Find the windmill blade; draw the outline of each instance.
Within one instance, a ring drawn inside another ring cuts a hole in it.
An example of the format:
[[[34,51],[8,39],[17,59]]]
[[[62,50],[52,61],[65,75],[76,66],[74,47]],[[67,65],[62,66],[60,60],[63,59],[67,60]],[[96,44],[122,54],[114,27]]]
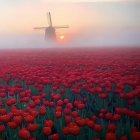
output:
[[[37,29],[46,29],[48,27],[34,27],[35,31]]]
[[[49,12],[48,11],[47,16],[49,26],[53,26],[52,25],[51,13]]]
[[[69,28],[69,26],[67,25],[63,25],[59,26],[55,26],[53,27],[57,29],[62,28]]]

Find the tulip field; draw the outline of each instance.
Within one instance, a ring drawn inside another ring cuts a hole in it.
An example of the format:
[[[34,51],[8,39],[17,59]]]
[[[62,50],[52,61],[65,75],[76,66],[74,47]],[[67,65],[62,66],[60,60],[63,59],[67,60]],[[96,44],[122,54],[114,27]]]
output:
[[[30,49],[14,49],[0,50],[0,140],[140,140],[140,48],[130,48],[66,48]]]

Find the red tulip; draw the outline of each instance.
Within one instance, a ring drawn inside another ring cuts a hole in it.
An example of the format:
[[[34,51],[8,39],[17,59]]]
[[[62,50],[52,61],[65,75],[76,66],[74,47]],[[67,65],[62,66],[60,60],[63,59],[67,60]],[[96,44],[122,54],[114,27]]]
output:
[[[20,92],[20,97],[25,97],[26,95],[26,93],[24,92]]]
[[[123,136],[119,139],[122,140],[128,140],[127,136]]]
[[[62,112],[58,111],[56,111],[56,118],[61,118],[62,116]]]
[[[63,131],[64,135],[69,135],[70,133],[70,128],[68,127],[64,127],[62,131]]]
[[[35,110],[30,110],[31,111],[29,113],[35,118],[39,117],[38,116],[38,112]]]
[[[1,108],[3,109],[0,109],[0,114],[2,115],[6,115],[7,113],[6,109],[5,108]]]
[[[37,99],[33,102],[37,105],[40,105],[41,103],[40,99]]]
[[[49,102],[49,106],[52,107],[54,107],[54,102]]]
[[[27,140],[31,137],[30,133],[27,129],[23,128],[19,131],[19,137],[25,140]]]
[[[77,107],[80,111],[81,110],[85,108],[85,104],[80,103],[80,104],[77,105]]]
[[[63,101],[62,100],[58,100],[57,102],[58,106],[62,106],[63,105]]]
[[[104,114],[103,113],[99,113],[98,117],[100,118],[104,118]]]
[[[72,109],[73,107],[72,103],[67,103],[66,106],[67,108]]]
[[[137,132],[137,128],[136,127],[132,127],[132,132]]]
[[[50,127],[44,127],[43,130],[44,135],[48,136],[49,135],[53,132],[52,131]]]
[[[65,93],[65,90],[63,89],[61,89],[60,93],[63,94]]]
[[[0,99],[0,106],[4,105],[3,104],[3,103]]]
[[[38,124],[34,123],[33,124],[32,123],[28,124],[28,125],[27,129],[31,132],[33,132],[37,130],[38,128]]]
[[[24,118],[27,123],[31,123],[35,121],[34,120],[35,118],[33,116],[29,115],[25,116]]]
[[[72,117],[74,117],[74,118],[79,116],[78,112],[77,111],[73,111],[72,113]]]
[[[29,140],[38,140],[34,137],[30,137],[32,138],[29,138]]]
[[[40,115],[44,116],[45,114],[46,116],[46,107],[45,106],[41,106],[40,109]]]
[[[18,123],[12,122],[8,122],[8,126],[12,129],[16,129],[18,125],[16,124]]]
[[[62,111],[62,107],[61,106],[57,106],[56,109],[56,111],[60,111],[61,112]]]
[[[96,124],[94,125],[94,129],[97,133],[101,133],[102,131],[102,126],[100,124]]]
[[[64,99],[64,103],[66,104],[70,102],[69,101],[68,99]]]
[[[103,89],[99,87],[98,88],[97,86],[96,91],[99,93],[103,92]]]
[[[122,109],[120,108],[115,108],[115,110],[116,114],[120,114],[121,116],[122,112]]]
[[[101,109],[100,112],[104,114],[108,111],[105,109]]]
[[[117,137],[115,133],[110,133],[110,132],[106,134],[105,139],[106,140],[117,140]]]
[[[11,91],[9,94],[9,96],[14,96],[15,94],[15,93]]]
[[[6,129],[4,125],[0,125],[0,133],[3,133]]]
[[[105,118],[108,120],[112,120],[113,117],[111,113],[110,114],[109,112],[105,114]]]
[[[101,99],[106,99],[108,96],[108,94],[101,93],[103,94],[100,94]]]
[[[45,98],[46,97],[46,93],[44,92],[43,91],[40,95],[41,98]]]
[[[137,132],[132,132],[132,139],[135,140],[140,140],[140,132],[136,131]]]
[[[65,121],[66,123],[70,123],[72,121],[72,117],[70,116],[65,116]]]
[[[136,117],[137,120],[140,121],[140,113],[138,114],[134,113],[133,117]]]
[[[30,102],[29,105],[32,109],[33,108],[37,105],[33,102]]]
[[[80,128],[78,126],[74,125],[74,126],[70,128],[70,131],[72,135],[79,135],[80,133]]]
[[[45,100],[47,101],[44,101],[44,105],[47,106],[49,106],[49,101]]]
[[[12,111],[10,112],[12,112],[14,116],[22,116],[23,115],[23,111],[21,110],[19,110],[15,108],[14,108],[10,110]],[[13,105],[12,107],[14,107]]]
[[[90,120],[89,120],[86,122],[88,127],[91,128],[95,127],[94,126],[94,121]]]
[[[76,124],[77,122],[78,126],[82,127],[86,125],[86,123],[85,119],[78,119],[77,121],[76,119]]]
[[[109,124],[108,127],[108,131],[111,132],[116,132],[117,128],[115,124]]]
[[[122,117],[118,114],[114,114],[113,119],[115,121],[119,121],[121,118]]]
[[[7,97],[6,96],[6,94],[7,93],[4,92],[0,93],[0,97],[3,98]]]
[[[15,116],[14,115],[13,120],[17,125],[21,125],[22,121],[22,117],[20,116]]]
[[[96,121],[97,117],[94,115],[90,118],[94,121]]]
[[[56,134],[50,135],[50,140],[60,140],[60,136],[57,132]]]
[[[70,109],[66,108],[64,110],[64,114],[69,115],[70,115],[71,111]]]
[[[54,122],[51,120],[46,120],[44,125],[47,127],[53,128],[52,127],[54,126]]]
[[[4,122],[8,123],[9,122],[11,118],[9,114],[4,115],[0,116],[0,122]]]

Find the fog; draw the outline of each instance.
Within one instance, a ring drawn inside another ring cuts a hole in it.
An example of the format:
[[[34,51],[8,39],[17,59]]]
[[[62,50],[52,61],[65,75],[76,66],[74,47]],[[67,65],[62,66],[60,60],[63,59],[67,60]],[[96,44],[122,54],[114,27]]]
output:
[[[94,2],[64,3],[66,2],[59,3],[55,1],[49,4],[46,0],[36,1],[38,0],[31,0],[30,2],[26,0],[24,2],[15,0],[12,4],[10,0],[0,1],[0,24],[1,22],[0,31],[0,48],[27,48],[62,47],[103,47],[107,46],[111,47],[128,46],[134,47],[135,46],[140,46],[140,4],[137,0],[135,1],[120,1],[115,0],[115,2]],[[51,10],[54,25],[68,24],[71,27],[68,29],[57,30],[56,33],[58,39],[57,43],[53,43],[48,41],[49,40],[44,40],[44,31],[34,31],[32,27],[39,26],[47,26],[46,12]],[[59,35],[64,35],[64,40],[60,40]]]
[[[133,36],[126,35],[122,35],[118,37],[113,36],[109,35],[106,38],[103,34],[103,36],[95,37],[90,36],[80,37],[80,36],[73,39],[66,43],[60,43],[50,42],[46,40],[45,41],[43,36],[33,36],[29,35],[23,36],[10,36],[6,38],[4,37],[2,38],[1,36],[0,41],[0,48],[37,48],[54,47],[85,47],[109,47],[117,47],[122,46],[127,47],[128,45],[128,47],[132,46],[132,47],[140,45],[140,34],[136,35],[131,35]]]

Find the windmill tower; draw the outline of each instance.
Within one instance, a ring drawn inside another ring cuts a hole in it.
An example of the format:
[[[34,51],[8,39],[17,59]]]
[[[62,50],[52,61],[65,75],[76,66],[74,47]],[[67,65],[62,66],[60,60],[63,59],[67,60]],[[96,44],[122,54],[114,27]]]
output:
[[[36,27],[33,29],[37,30],[41,30],[39,29],[44,30],[45,30],[45,39],[53,41],[57,40],[56,39],[56,29],[66,28],[70,28],[69,27],[68,25],[54,26],[53,27],[52,21],[51,14],[49,11],[47,14],[48,26],[46,27]]]

